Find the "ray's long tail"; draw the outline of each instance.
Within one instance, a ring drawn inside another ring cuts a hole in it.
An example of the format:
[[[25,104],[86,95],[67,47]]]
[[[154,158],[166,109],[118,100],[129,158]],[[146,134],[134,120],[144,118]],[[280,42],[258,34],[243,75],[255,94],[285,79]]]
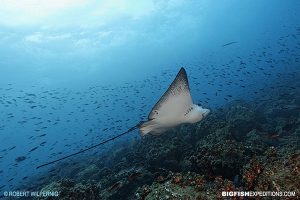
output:
[[[133,127],[132,127],[125,132],[122,133],[106,140],[101,142],[101,143],[96,144],[85,149],[81,150],[77,152],[63,157],[58,159],[41,165],[35,168],[38,168],[36,169],[43,167],[60,161],[65,159],[76,155],[87,151],[94,148],[102,145],[110,141],[115,140],[115,139],[120,137],[126,134],[131,132],[136,129],[139,128],[139,127],[141,123],[138,124]]]

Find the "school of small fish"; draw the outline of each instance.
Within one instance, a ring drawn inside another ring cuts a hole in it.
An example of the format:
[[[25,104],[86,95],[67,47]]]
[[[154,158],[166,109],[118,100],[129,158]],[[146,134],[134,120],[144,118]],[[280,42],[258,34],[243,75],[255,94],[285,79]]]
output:
[[[102,85],[92,86],[77,91],[69,88],[46,88],[42,86],[34,85],[29,88],[16,88],[13,83],[0,86],[0,136],[1,140],[0,151],[0,189],[12,188],[26,180],[35,173],[32,169],[39,164],[65,154],[76,151],[121,132],[135,124],[142,119],[146,118],[150,108],[156,100],[168,86],[168,84],[173,78],[180,66],[185,66],[190,76],[191,91],[198,103],[214,109],[222,109],[221,105],[230,101],[245,97],[250,99],[269,90],[274,90],[278,87],[285,88],[287,94],[294,91],[296,87],[291,87],[286,83],[276,82],[277,78],[286,75],[293,77],[299,76],[300,64],[300,27],[296,27],[295,32],[279,37],[276,42],[276,46],[264,45],[260,48],[253,50],[247,55],[235,55],[224,61],[222,65],[216,64],[215,57],[217,53],[212,53],[211,57],[200,61],[196,59],[190,63],[178,63],[176,67],[151,76],[144,80],[140,81],[127,82],[119,85]],[[237,48],[243,42],[224,42],[218,51],[226,51],[230,48]],[[277,87],[264,88],[264,84],[273,81]],[[101,149],[108,148],[105,146],[100,149],[94,150],[93,154],[101,153]],[[139,134],[124,139],[129,141],[134,137],[138,140]],[[59,169],[52,170],[47,173],[52,174],[58,173]],[[141,174],[133,174],[129,179],[133,179]],[[117,184],[111,187],[111,191],[121,185]]]

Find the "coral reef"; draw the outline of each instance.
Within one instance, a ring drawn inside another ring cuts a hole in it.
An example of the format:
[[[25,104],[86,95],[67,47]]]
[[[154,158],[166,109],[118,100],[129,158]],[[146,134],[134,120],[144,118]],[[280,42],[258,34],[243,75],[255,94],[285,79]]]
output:
[[[85,200],[95,200],[99,199],[99,187],[96,186],[98,185],[88,184],[76,183],[73,181],[69,179],[63,179],[56,182],[53,182],[48,185],[47,185],[40,190],[43,191],[57,191],[59,194],[59,199],[64,200],[76,200],[80,199]],[[48,200],[57,199],[57,197],[53,196],[55,197],[39,197],[36,199],[41,199]]]

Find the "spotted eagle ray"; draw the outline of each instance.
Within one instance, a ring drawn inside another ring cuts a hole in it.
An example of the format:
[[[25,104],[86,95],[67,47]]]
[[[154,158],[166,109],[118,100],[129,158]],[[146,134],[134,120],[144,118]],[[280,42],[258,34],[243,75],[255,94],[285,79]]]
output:
[[[181,68],[176,77],[167,90],[162,96],[159,100],[154,106],[148,116],[148,120],[139,122],[138,124],[132,127],[125,132],[110,138],[106,140],[75,153],[68,155],[56,160],[47,163],[39,166],[36,168],[40,168],[52,164],[70,157],[84,152],[104,144],[115,139],[120,137],[136,129],[139,129],[142,137],[147,134],[154,135],[160,135],[164,133],[168,130],[181,124],[188,123],[195,123],[200,121],[206,117],[209,113],[211,111],[193,103],[190,91],[187,75],[185,69]]]

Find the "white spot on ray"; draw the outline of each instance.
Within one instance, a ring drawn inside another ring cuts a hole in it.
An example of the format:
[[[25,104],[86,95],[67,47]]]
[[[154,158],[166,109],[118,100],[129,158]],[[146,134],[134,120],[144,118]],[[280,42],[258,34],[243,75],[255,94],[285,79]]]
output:
[[[199,121],[203,119],[210,111],[201,107],[197,105],[193,104],[190,92],[188,80],[186,72],[184,68],[181,68],[175,79],[171,84],[168,89],[159,100],[152,109],[148,117],[148,121],[142,123],[139,127],[142,135],[144,135],[148,133],[156,135],[160,135],[169,129],[183,123],[194,123]]]

